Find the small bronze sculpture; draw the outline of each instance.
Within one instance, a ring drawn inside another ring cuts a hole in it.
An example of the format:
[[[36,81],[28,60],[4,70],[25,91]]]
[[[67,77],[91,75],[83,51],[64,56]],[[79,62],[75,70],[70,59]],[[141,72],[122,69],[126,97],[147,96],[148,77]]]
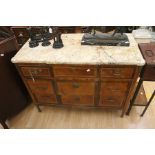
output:
[[[105,26],[91,26],[93,27],[88,27],[86,30],[86,32],[83,37],[81,43],[83,45],[96,45],[113,46],[129,46],[130,44],[128,38],[126,34],[122,34],[124,33],[126,28],[124,26],[120,26],[116,27],[116,28],[113,34],[108,34],[104,33],[105,31]],[[101,33],[96,33],[96,31],[98,31]]]
[[[51,44],[50,40],[52,39],[54,40],[53,47],[54,48],[62,48],[64,46],[61,38],[61,32],[60,32],[58,27],[54,26],[34,26],[36,27],[31,27],[27,28],[27,29],[29,33],[30,40],[29,45],[30,48],[33,48],[39,45],[39,42],[42,42],[42,46],[49,46]],[[33,30],[33,29],[37,29],[37,33],[38,32],[37,34],[35,30],[35,34]],[[49,29],[52,29],[52,33],[49,32]]]
[[[34,36],[32,32],[30,27],[28,28],[27,28],[29,35],[30,39],[29,46],[31,48],[37,47],[39,44],[39,43]]]
[[[62,48],[64,46],[61,38],[61,32],[60,32],[58,27],[54,27],[53,25],[52,30],[54,43],[53,44],[53,48]]]
[[[43,38],[42,42],[42,46],[49,46],[51,44],[49,40],[50,40],[52,35],[53,34],[49,33],[49,27],[42,27],[42,40]]]

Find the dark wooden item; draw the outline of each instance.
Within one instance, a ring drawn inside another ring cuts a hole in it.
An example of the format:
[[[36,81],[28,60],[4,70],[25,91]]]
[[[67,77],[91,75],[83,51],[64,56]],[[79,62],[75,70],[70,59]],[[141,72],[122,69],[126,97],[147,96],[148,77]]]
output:
[[[4,128],[7,128],[7,124],[6,126],[5,121],[6,119],[15,115],[18,113],[28,105],[28,96],[27,92],[15,67],[14,64],[11,63],[11,58],[17,53],[18,49],[18,45],[17,45],[15,37],[11,37],[9,38],[4,40],[0,42],[0,121]]]
[[[27,28],[30,26],[12,26],[11,29],[15,36],[18,44],[20,48],[21,47],[26,43],[26,42],[29,38],[29,34],[27,30]]]
[[[148,102],[144,105],[139,104],[135,104],[135,101],[141,87],[143,83],[143,81],[155,81],[155,43],[142,43],[138,45],[140,46],[139,47],[142,54],[146,62],[145,66],[142,68],[140,76],[140,79],[137,86],[134,94],[132,99],[128,110],[126,114],[129,115],[132,108],[132,106],[146,106],[144,110],[140,116],[143,116],[151,102],[153,97],[154,97],[154,91],[151,97]]]

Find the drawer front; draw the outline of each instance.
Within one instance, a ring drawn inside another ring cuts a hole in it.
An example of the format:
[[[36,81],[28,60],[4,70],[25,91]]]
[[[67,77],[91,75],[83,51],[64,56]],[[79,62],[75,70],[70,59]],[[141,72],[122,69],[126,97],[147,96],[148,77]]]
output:
[[[62,95],[71,94],[75,95],[73,94],[77,95],[75,94],[80,95],[94,95],[95,89],[95,82],[88,82],[72,81],[74,82],[70,81],[59,81],[57,82],[58,90],[59,94]]]
[[[38,94],[34,94],[35,97],[38,103],[45,103],[49,104],[47,103],[51,104],[55,104],[56,103],[56,99],[55,95],[47,94],[42,95]]]
[[[110,77],[119,78],[133,78],[134,72],[134,67],[121,67],[123,68],[119,67],[121,68],[117,67],[119,68],[102,68],[101,71],[101,77],[110,78]]]
[[[93,106],[94,104],[94,97],[89,95],[80,96],[76,95],[70,95],[68,96],[61,96],[62,104],[77,105],[86,105],[89,106],[87,105]]]
[[[33,81],[31,80],[27,80],[27,83],[32,92],[32,93],[39,94],[54,94],[54,92],[52,84],[50,80],[37,80]]]
[[[118,92],[117,96],[116,93],[114,96],[114,94],[107,96],[101,96],[99,104],[99,106],[103,106],[116,107],[121,107],[123,103],[125,96],[126,95],[120,94]]]
[[[34,67],[21,67],[21,70],[24,76],[32,76],[37,77],[38,75],[38,77],[42,76],[46,77],[50,77],[50,72],[49,68],[45,68],[41,67],[40,68]]]
[[[103,82],[101,83],[100,98],[99,106],[106,106],[121,107],[124,100],[127,94],[128,89],[129,91],[130,82],[122,81],[115,81],[113,82]]]
[[[154,81],[155,79],[155,66],[146,66],[144,70],[143,79],[146,80]]]
[[[74,77],[78,76],[83,77],[95,77],[97,73],[97,69],[96,68],[88,67],[53,67],[54,76],[56,77],[63,76],[70,76]]]
[[[100,94],[102,94],[104,92],[108,92],[108,91],[112,93],[118,92],[122,92],[127,91],[130,85],[130,82],[126,81],[109,81],[111,82],[107,81],[105,82],[101,82],[101,89]]]

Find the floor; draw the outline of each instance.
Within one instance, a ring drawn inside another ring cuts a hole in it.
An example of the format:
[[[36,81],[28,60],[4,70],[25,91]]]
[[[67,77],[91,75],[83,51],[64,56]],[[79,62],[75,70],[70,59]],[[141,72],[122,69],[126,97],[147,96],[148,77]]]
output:
[[[130,116],[126,116],[126,114],[122,119],[120,116],[121,112],[119,111],[112,110],[88,109],[74,109],[50,107],[42,107],[42,111],[41,113],[37,112],[37,111],[36,107],[32,104],[19,114],[15,117],[9,120],[8,123],[10,128],[15,129],[41,129],[39,128],[48,129],[55,128],[55,129],[59,128],[63,129],[70,128],[74,129],[75,128],[85,129],[94,128],[111,128],[115,129],[120,128],[126,129],[127,128],[155,128],[155,107],[154,103],[155,99],[154,99],[143,118],[138,115],[140,115],[144,107],[133,107],[132,112],[131,110]],[[152,95],[151,94],[155,87],[155,83],[148,82],[144,82],[144,88],[146,93],[146,97],[148,98]]]

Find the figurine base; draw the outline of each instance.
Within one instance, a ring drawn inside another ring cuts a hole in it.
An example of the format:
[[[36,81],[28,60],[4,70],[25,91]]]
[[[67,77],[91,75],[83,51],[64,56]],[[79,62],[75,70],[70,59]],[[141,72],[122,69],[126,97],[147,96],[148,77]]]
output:
[[[96,34],[94,35],[87,33],[86,32],[82,38],[81,45],[95,45],[110,46],[128,46],[130,45],[127,35],[125,34],[122,35],[118,33],[117,32],[114,36],[110,34]]]
[[[53,44],[53,48],[62,48],[64,46],[63,43],[59,42],[54,42]]]
[[[29,43],[29,47],[32,48],[36,47],[40,44],[36,41],[30,41]]]
[[[48,41],[44,41],[42,44],[42,46],[49,46],[51,43]]]

